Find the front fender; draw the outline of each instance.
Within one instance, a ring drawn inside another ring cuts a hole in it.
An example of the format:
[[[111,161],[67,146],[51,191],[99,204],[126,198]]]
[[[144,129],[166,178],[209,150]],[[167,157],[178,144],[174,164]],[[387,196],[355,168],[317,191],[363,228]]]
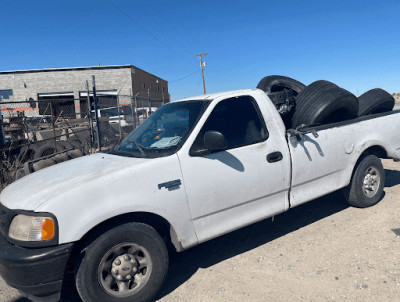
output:
[[[138,166],[130,167],[91,181],[82,186],[76,187],[56,196],[39,207],[36,211],[50,212],[56,216],[59,224],[59,243],[61,244],[80,240],[84,235],[96,226],[109,219],[124,214],[138,212],[148,212],[162,217],[172,225],[183,248],[189,247],[197,243],[197,239],[192,222],[179,163],[177,155],[152,160]],[[168,189],[157,185],[174,180],[182,180],[180,186]]]

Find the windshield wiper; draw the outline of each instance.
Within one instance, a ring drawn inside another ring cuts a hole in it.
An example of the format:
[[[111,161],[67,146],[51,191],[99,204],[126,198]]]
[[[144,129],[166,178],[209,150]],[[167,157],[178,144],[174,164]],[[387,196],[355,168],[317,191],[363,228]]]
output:
[[[127,140],[127,142],[134,145],[139,151],[142,156],[142,157],[146,157],[147,159],[147,156],[145,152],[143,152],[145,151],[143,150],[147,148],[133,140]]]

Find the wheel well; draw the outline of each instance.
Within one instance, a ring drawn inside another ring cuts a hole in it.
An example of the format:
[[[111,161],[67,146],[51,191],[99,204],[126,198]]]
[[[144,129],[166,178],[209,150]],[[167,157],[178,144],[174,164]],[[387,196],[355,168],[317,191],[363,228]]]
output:
[[[144,212],[136,212],[134,213],[129,213],[113,217],[97,225],[85,234],[79,241],[75,243],[74,250],[69,261],[69,265],[74,265],[77,256],[85,247],[105,232],[121,224],[133,222],[143,223],[151,226],[157,231],[164,240],[168,248],[177,251],[183,250],[175,231],[171,224],[167,220],[160,216],[152,213]]]
[[[365,150],[364,151],[361,155],[360,158],[367,155],[374,155],[378,157],[379,158],[387,158],[387,152],[383,147],[376,145],[377,146],[372,146]]]
[[[354,174],[356,169],[360,162],[363,158],[369,155],[374,155],[378,157],[379,158],[387,158],[387,153],[385,149],[381,146],[375,145],[376,146],[372,146],[363,151],[357,160],[356,164],[354,165],[351,177],[352,178]]]

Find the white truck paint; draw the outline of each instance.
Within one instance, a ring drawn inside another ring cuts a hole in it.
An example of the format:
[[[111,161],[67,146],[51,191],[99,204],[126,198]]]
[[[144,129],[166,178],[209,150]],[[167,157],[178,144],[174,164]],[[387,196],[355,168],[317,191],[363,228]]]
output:
[[[107,219],[126,213],[137,212],[153,213],[166,219],[170,224],[180,244],[179,249],[184,249],[244,226],[285,211],[290,208],[347,186],[356,162],[362,153],[371,146],[379,146],[386,150],[388,158],[400,159],[400,123],[398,114],[388,115],[318,131],[319,137],[315,138],[310,134],[295,147],[286,140],[286,130],[280,116],[266,94],[260,90],[242,90],[232,92],[203,96],[189,100],[201,99],[212,100],[183,146],[177,153],[166,157],[151,159],[125,157],[107,154],[90,155],[41,170],[10,185],[1,194],[1,203],[9,209],[20,209],[38,212],[50,212],[56,216],[59,226],[59,244],[78,241],[94,227]],[[201,128],[219,101],[244,95],[251,96],[256,100],[267,127],[270,136],[263,142],[205,156],[194,157],[189,155],[189,150]],[[177,190],[158,189],[157,184],[176,179],[182,180],[182,184]],[[266,154],[280,150],[284,159],[275,163],[267,163]]]

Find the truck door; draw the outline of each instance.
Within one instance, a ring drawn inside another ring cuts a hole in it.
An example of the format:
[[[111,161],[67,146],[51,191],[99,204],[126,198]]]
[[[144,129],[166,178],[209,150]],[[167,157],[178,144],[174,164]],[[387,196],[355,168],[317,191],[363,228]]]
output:
[[[288,192],[290,180],[290,162],[287,145],[284,139],[284,135],[275,131],[276,124],[274,120],[264,122],[260,109],[255,100],[250,96],[242,96],[222,100],[216,104],[203,126],[198,132],[189,152],[178,152],[181,164],[185,187],[194,225],[199,241],[204,241],[257,221],[284,211],[288,204]],[[193,155],[199,150],[204,149],[204,134],[211,130],[221,132],[227,140],[227,146],[226,150],[200,156]],[[268,111],[267,107],[262,109]]]

